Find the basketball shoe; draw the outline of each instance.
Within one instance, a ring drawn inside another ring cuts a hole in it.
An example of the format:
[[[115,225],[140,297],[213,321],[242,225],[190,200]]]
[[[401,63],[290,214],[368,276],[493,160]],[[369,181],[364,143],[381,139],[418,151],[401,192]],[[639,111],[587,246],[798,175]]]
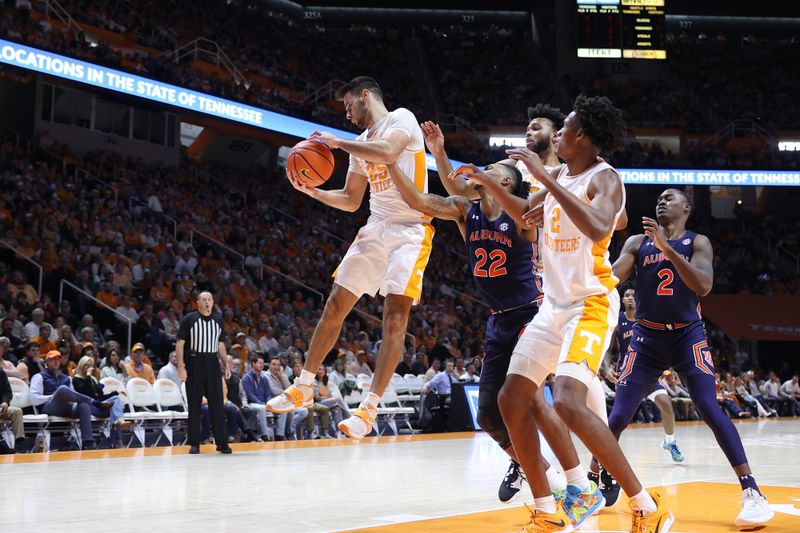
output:
[[[669,452],[674,462],[684,462],[684,457],[677,445],[677,441],[673,440],[670,444],[665,439],[661,444],[662,449]]]
[[[498,497],[501,503],[507,504],[513,502],[519,497],[521,489],[527,482],[520,466],[516,461],[512,460],[508,470],[502,482],[498,491]]]
[[[661,501],[660,495],[655,492],[648,492],[658,506],[656,510],[645,514],[642,510],[633,510],[633,515],[631,533],[668,533],[675,521],[673,514]]]
[[[616,480],[606,469],[601,467],[600,475],[601,485],[601,490],[605,499],[605,506],[610,507],[614,505],[618,499],[620,491],[620,487]]]
[[[570,520],[573,527],[577,528],[590,516],[597,513],[606,504],[603,496],[597,485],[594,481],[590,481],[590,486],[588,490],[584,492],[576,485],[568,484],[566,491],[566,497],[563,502],[563,508]]]
[[[341,431],[351,438],[359,440],[371,432],[377,415],[377,408],[371,405],[364,399],[350,418],[339,422],[338,427]]]
[[[765,497],[757,491],[751,488],[746,488],[742,494],[742,508],[735,521],[735,525],[741,527],[751,527],[763,525],[774,517],[774,512],[770,507]]]
[[[294,384],[285,389],[283,393],[271,399],[267,403],[267,409],[272,412],[277,413],[283,413],[293,411],[294,409],[311,407],[314,403],[314,399],[313,387],[300,383],[299,379],[295,379]]]
[[[556,513],[546,513],[540,510],[534,510],[525,505],[528,510],[531,514],[531,520],[521,531],[521,533],[572,533],[574,530],[569,518],[561,507],[557,507]]]

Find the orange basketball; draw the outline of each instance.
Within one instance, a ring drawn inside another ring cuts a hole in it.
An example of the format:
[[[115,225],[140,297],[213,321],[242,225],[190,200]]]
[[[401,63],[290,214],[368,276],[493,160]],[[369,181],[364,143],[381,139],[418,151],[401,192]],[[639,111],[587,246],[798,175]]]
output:
[[[335,164],[333,155],[330,149],[323,143],[311,140],[304,140],[295,145],[288,154],[287,163],[287,170],[292,173],[305,185],[309,187],[317,187],[329,179],[332,174]]]

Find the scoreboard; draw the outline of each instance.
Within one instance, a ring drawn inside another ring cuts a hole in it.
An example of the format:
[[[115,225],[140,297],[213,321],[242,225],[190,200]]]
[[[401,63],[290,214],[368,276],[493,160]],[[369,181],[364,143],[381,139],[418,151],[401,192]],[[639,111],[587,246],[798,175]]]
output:
[[[665,0],[577,0],[577,56],[581,58],[616,59],[666,59]]]

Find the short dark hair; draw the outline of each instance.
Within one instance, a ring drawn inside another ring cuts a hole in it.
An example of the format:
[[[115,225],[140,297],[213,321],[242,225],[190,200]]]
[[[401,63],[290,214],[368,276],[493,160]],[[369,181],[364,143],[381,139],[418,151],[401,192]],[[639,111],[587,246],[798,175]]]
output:
[[[671,190],[677,192],[684,200],[689,206],[690,208],[690,212],[693,211],[694,206],[692,201],[688,195],[684,190],[675,188],[671,188],[667,190]]]
[[[627,128],[621,110],[614,106],[612,102],[606,97],[588,97],[584,95],[579,95],[574,102],[574,111],[583,131],[602,152],[609,153],[621,146]]]
[[[271,355],[268,362],[271,363],[272,360],[278,360],[280,363],[280,359],[281,359],[279,355]]]
[[[381,101],[383,101],[383,93],[378,83],[373,78],[365,76],[358,76],[339,88],[336,92],[336,98],[341,101],[347,93],[353,94],[360,93],[365,89],[377,97]]]
[[[525,199],[528,199],[530,188],[530,183],[524,180],[521,171],[514,166],[506,163],[497,163],[497,165],[502,167],[515,178],[515,185],[511,192],[515,196]]]
[[[545,103],[538,103],[532,107],[529,107],[527,111],[529,122],[535,118],[544,118],[550,120],[553,124],[556,130],[560,130],[563,126],[565,115],[561,112],[559,108],[555,108]]]
[[[618,288],[619,293],[622,295],[628,290],[635,290],[635,286],[634,282],[630,281],[626,281],[619,285]]]

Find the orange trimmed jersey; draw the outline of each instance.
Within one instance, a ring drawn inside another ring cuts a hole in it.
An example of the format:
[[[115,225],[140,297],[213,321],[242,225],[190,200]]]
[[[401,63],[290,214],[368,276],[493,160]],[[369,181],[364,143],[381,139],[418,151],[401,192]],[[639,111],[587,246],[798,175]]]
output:
[[[579,231],[575,225],[566,215],[551,193],[547,195],[544,204],[544,226],[541,231],[542,235],[540,251],[544,267],[543,271],[544,291],[547,296],[559,302],[566,303],[573,302],[594,295],[608,294],[618,285],[618,279],[613,275],[609,254],[609,246],[613,231],[625,205],[625,190],[622,184],[622,200],[616,211],[611,231],[600,242],[593,242]],[[589,200],[587,191],[592,178],[600,172],[609,169],[620,179],[615,169],[603,161],[599,161],[578,176],[570,176],[565,164],[558,175],[558,182],[572,194],[588,204]]]
[[[427,169],[423,135],[416,119],[412,112],[404,108],[399,108],[390,112],[370,128],[362,133],[356,140],[363,141],[379,140],[386,137],[392,130],[400,130],[408,136],[409,141],[397,159],[396,164],[413,183],[420,192],[427,193]],[[409,207],[397,189],[385,164],[369,162],[351,155],[348,171],[366,176],[368,180],[370,193],[370,211],[372,216],[378,219],[396,222],[430,221],[431,217]]]

